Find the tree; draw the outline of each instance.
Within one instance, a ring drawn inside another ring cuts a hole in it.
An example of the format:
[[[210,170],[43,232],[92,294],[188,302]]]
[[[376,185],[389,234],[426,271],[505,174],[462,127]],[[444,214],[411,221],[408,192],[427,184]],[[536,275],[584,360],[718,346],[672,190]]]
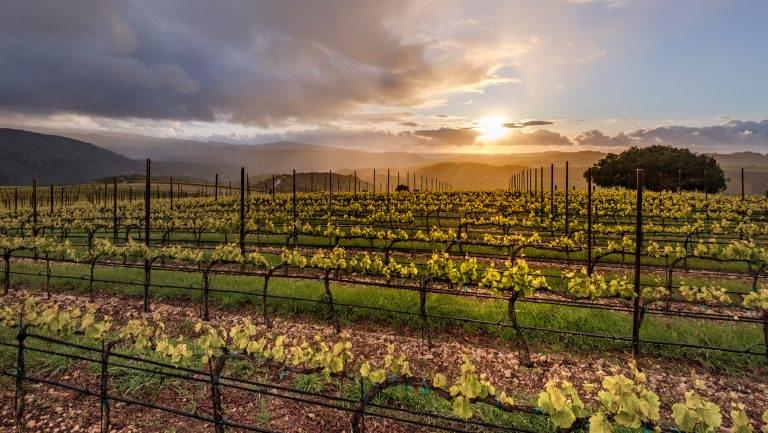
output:
[[[409,191],[409,187],[406,185],[400,184],[396,186],[396,191],[400,192],[402,191],[406,192]]]
[[[644,148],[631,147],[620,154],[609,154],[594,165],[591,169],[594,183],[603,187],[618,186],[634,189],[636,185],[636,169],[644,169],[644,188],[654,191],[681,189],[687,191],[705,191],[712,193],[723,191],[726,187],[726,180],[724,172],[713,157],[706,155],[698,155],[687,149],[680,149],[669,146],[656,145]],[[585,171],[584,178],[588,177]]]

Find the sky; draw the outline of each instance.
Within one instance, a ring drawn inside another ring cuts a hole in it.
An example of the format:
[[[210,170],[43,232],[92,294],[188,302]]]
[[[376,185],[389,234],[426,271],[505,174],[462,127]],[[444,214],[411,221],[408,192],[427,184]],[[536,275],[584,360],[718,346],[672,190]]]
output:
[[[768,0],[219,0],[0,0],[0,126],[37,130],[105,132],[254,144],[288,140],[372,150],[508,153],[548,150],[619,150],[633,145],[668,144],[706,152],[768,151]]]

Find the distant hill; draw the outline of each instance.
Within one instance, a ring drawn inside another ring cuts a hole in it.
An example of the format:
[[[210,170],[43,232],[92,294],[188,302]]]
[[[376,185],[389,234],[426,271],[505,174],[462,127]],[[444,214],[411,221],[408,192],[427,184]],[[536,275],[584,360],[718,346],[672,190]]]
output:
[[[321,172],[330,170],[357,169],[372,167],[404,167],[428,164],[429,160],[417,154],[402,152],[370,152],[351,149],[287,141],[280,141],[262,144],[232,144],[219,142],[161,138],[123,134],[81,133],[67,133],[66,135],[90,142],[125,156],[138,159],[149,158],[160,160],[201,164],[215,164],[225,166],[244,166],[248,172],[256,174],[287,173],[294,169],[303,172]]]
[[[334,173],[333,185],[345,188],[355,173],[362,182],[372,182],[375,167],[377,191],[386,187],[386,171],[390,168],[391,188],[396,188],[398,172],[402,183],[408,183],[413,189],[413,174],[417,175],[416,187],[420,188],[419,175],[452,183],[456,188],[475,189],[507,188],[509,176],[527,168],[544,168],[544,183],[549,188],[549,165],[554,164],[554,183],[559,190],[565,187],[565,160],[570,164],[569,187],[584,188],[583,171],[606,155],[597,151],[519,153],[489,155],[477,154],[371,152],[311,144],[285,141],[254,145],[159,138],[135,135],[99,133],[66,133],[68,137],[11,129],[0,129],[0,185],[15,184],[29,184],[34,177],[41,183],[75,183],[116,176],[127,176],[144,173],[144,158],[152,157],[152,175],[211,181],[218,172],[221,184],[237,183],[241,166],[245,167],[253,185],[264,178],[271,188],[271,175],[289,174],[293,168],[301,173],[297,183],[298,190],[320,189],[323,176],[331,169]],[[768,189],[768,155],[751,152],[730,154],[714,154],[729,179],[727,193],[740,193],[740,169],[744,167],[746,193],[764,195]],[[290,188],[290,179],[280,177],[279,188]]]
[[[417,188],[421,188],[421,176],[428,178],[436,178],[448,183],[452,184],[454,189],[486,189],[507,188],[510,176],[526,168],[525,166],[517,165],[494,165],[481,163],[465,162],[445,162],[431,165],[416,170]]]
[[[29,184],[35,178],[42,184],[80,183],[101,177],[124,174],[128,174],[142,170],[141,163],[85,142],[55,135],[49,135],[20,130],[1,128],[0,133],[0,185]]]

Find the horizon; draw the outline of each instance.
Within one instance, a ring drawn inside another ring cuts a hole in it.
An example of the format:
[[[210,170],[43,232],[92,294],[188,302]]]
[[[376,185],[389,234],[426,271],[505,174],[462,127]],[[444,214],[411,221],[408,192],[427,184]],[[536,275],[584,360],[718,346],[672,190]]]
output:
[[[8,3],[0,22],[0,126],[66,134],[135,134],[158,138],[248,144],[288,141],[377,152],[442,153],[482,155],[592,150],[615,153],[633,145],[669,144],[701,153],[768,152],[767,82],[762,76],[768,65],[768,53],[750,48],[755,41],[767,38],[768,4],[755,0],[682,0],[671,3],[660,0],[579,0],[451,2],[439,4],[432,0],[399,0],[395,2],[323,2],[186,3],[170,0],[149,7],[141,2],[98,2],[90,0],[52,4],[41,0]]]
[[[487,157],[495,155],[515,155],[521,157],[549,154],[569,154],[592,153],[605,154],[612,153],[617,154],[630,147],[616,149],[612,148],[565,149],[561,150],[543,149],[536,151],[499,154],[495,153],[475,153],[459,149],[455,151],[436,152],[425,150],[418,150],[362,149],[351,149],[328,143],[320,144],[287,140],[281,140],[259,143],[235,142],[229,142],[209,140],[205,141],[199,139],[187,138],[144,136],[136,134],[108,133],[103,133],[96,131],[61,131],[41,129],[39,130],[23,129],[0,126],[0,129],[8,129],[69,138],[91,144],[87,139],[87,136],[121,136],[159,140],[179,140],[221,146],[236,146],[261,147],[275,145],[302,145],[341,150],[350,150],[380,154],[395,153],[402,153],[422,156],[443,157],[449,158],[456,157]],[[728,156],[746,154],[753,154],[763,156],[768,156],[768,148],[765,153],[754,150],[744,150],[729,152],[710,151],[706,152],[693,152],[698,154]],[[445,160],[436,163],[454,163],[457,161]],[[657,143],[664,146],[671,146],[664,143]],[[641,148],[645,146],[629,146]]]

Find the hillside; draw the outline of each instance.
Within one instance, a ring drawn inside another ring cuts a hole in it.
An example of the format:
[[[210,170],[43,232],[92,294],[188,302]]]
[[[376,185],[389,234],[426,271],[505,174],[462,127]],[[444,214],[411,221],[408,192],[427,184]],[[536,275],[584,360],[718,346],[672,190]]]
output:
[[[131,173],[142,170],[142,163],[82,141],[59,136],[42,134],[20,130],[1,128],[0,133],[0,151],[3,156],[0,160],[0,185],[27,184],[35,178],[42,184],[78,183],[101,177]]]
[[[454,162],[444,162],[423,167],[416,170],[417,182],[420,182],[420,177],[436,178],[448,183],[452,184],[454,189],[484,189],[507,188],[509,178],[514,174],[526,168],[520,165],[494,165],[481,163],[465,162],[460,163]]]
[[[296,186],[297,192],[320,191],[328,191],[329,172],[302,172],[296,174]],[[354,181],[354,176],[336,173],[332,173],[331,181],[333,192],[352,192],[355,190]],[[290,174],[281,174],[275,176],[275,192],[292,192],[293,176]],[[257,180],[258,176],[250,176],[251,188],[264,191],[271,191],[272,187],[272,176],[260,176],[261,180]],[[358,189],[362,191],[367,188],[366,181],[358,180]]]

